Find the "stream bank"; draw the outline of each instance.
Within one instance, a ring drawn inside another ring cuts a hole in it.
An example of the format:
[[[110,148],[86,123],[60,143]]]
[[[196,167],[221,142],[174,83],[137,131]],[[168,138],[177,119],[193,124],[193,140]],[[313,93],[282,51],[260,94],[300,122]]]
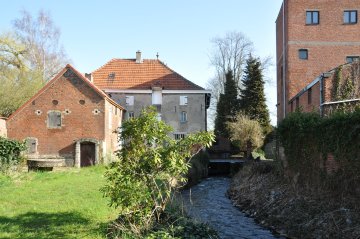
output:
[[[229,195],[235,205],[248,215],[252,216],[261,224],[291,238],[360,238],[360,207],[358,198],[347,197],[340,195],[335,195],[328,192],[316,192],[310,188],[302,188],[292,182],[288,182],[283,177],[278,175],[273,164],[260,162],[247,165],[234,176],[229,192]]]

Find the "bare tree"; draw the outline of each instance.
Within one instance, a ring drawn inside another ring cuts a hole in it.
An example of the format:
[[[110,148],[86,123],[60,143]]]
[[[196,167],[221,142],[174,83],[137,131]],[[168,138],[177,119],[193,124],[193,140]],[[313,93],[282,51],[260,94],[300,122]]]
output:
[[[216,106],[220,96],[220,94],[224,92],[225,75],[230,69],[233,73],[233,76],[239,90],[242,88],[241,81],[243,75],[243,71],[247,58],[253,53],[253,44],[243,33],[235,31],[225,33],[225,37],[214,37],[211,41],[213,45],[213,50],[210,55],[210,62],[213,67],[214,65],[215,71],[214,75],[207,83],[207,88],[212,91],[212,98],[209,110],[209,124],[212,125],[216,115]],[[262,69],[265,74],[264,79],[266,83],[271,84],[272,79],[266,77],[266,73],[272,62],[272,58],[268,56],[260,60]]]
[[[216,37],[211,40],[213,46],[213,50],[209,57],[211,65],[215,67],[215,72],[213,77],[209,80],[206,87],[212,91],[212,97],[211,104],[209,110],[209,120],[210,126],[215,119],[216,113],[216,106],[219,99],[220,95],[224,91],[225,77],[226,72],[231,70],[233,73],[233,77],[239,89],[241,88],[241,80],[244,66],[246,62],[246,59],[253,50],[253,44],[245,35],[240,32],[232,31],[234,32],[229,32],[223,37]]]
[[[21,42],[25,45],[28,52],[28,56],[29,64],[34,70],[42,72],[44,80],[46,81],[52,78],[69,61],[63,48],[59,43],[60,32],[59,28],[55,26],[49,13],[42,10],[39,11],[37,18],[33,18],[29,12],[23,10],[20,18],[14,20],[13,24],[16,33],[21,40]]]
[[[234,32],[229,32],[223,37],[217,37],[211,40],[214,47],[214,51],[210,57],[210,62],[215,68],[215,79],[217,79],[219,86],[224,86],[226,72],[232,70],[234,79],[237,84],[240,84],[241,80],[242,72],[243,67],[246,61],[247,56],[252,52],[253,48],[253,43],[244,35],[240,32],[232,31]]]

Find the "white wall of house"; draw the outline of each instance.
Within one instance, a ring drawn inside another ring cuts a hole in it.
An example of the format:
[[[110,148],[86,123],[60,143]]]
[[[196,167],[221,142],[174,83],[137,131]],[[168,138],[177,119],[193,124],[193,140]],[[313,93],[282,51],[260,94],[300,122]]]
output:
[[[7,137],[7,133],[6,122],[5,118],[0,118],[0,136]]]

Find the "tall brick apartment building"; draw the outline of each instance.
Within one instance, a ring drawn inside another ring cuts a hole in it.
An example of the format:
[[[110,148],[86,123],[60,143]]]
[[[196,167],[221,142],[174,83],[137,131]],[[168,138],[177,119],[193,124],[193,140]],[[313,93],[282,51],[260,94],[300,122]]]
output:
[[[358,21],[358,12],[360,9],[360,0],[284,0],[276,21],[277,51],[277,112],[278,122],[301,103],[295,96],[299,95],[299,92],[306,90],[307,98],[307,104],[311,104],[312,97],[317,99],[321,97],[322,85],[320,85],[320,78],[324,78],[322,74],[348,62],[359,60],[360,52],[360,25]],[[312,82],[314,84],[318,83],[319,89],[308,91],[306,89],[307,86],[313,87]]]

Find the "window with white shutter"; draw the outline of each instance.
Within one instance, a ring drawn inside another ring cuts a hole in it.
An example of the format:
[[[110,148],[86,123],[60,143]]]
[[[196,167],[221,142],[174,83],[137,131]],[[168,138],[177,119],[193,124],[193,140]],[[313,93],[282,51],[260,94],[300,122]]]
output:
[[[133,104],[134,106],[134,96],[126,96],[126,105],[132,106]]]
[[[153,90],[152,95],[152,104],[155,105],[161,105],[162,103],[162,91],[160,90]]]
[[[180,96],[180,105],[187,105],[188,103],[188,97],[186,96]]]

